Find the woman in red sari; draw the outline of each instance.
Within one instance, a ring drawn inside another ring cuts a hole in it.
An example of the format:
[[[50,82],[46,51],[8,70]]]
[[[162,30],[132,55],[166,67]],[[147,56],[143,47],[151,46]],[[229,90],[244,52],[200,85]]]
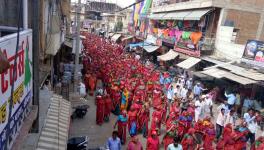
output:
[[[204,135],[204,139],[203,148],[206,150],[214,150],[213,146],[213,142],[215,138],[216,133],[215,132],[214,126],[215,125],[211,124],[210,123],[209,128],[205,129]]]
[[[118,126],[118,137],[120,138],[121,142],[121,144],[125,144],[126,142],[126,137],[127,123],[128,119],[127,117],[127,113],[124,109],[120,115],[119,115],[117,120],[114,126],[115,129],[117,124]]]
[[[111,112],[113,108],[113,103],[109,95],[108,94],[104,97],[105,101],[105,112],[104,110],[105,114],[104,112],[104,117],[106,121],[109,121],[109,119]]]
[[[151,129],[149,130],[154,131],[152,130],[158,131],[159,134],[159,132],[161,127],[162,115],[162,108],[161,106],[157,106],[159,107],[155,110],[154,111],[152,114]]]
[[[135,108],[133,106],[133,104],[128,113],[128,130],[130,131],[131,126],[134,121],[136,124],[137,118],[137,112]]]
[[[96,96],[96,107],[97,105],[96,114],[96,124],[98,125],[102,125],[104,121],[104,112],[105,102],[102,96],[101,95],[97,95],[99,96]]]
[[[195,137],[194,132],[195,134],[195,129],[193,128],[191,128],[187,131],[189,132],[185,134],[183,138],[181,143],[183,148],[183,150],[195,150]]]
[[[174,139],[174,138],[176,135],[176,124],[175,124],[172,122],[170,127],[167,131],[164,137],[163,138],[164,149],[167,150],[169,144],[173,143]]]
[[[147,139],[147,143],[146,150],[159,150],[159,143],[160,145],[159,138],[157,133],[158,132],[154,130],[152,131],[151,132],[151,137],[150,135]]]
[[[138,130],[142,132],[143,133],[143,137],[147,137],[148,133],[148,124],[150,112],[149,111],[149,106],[147,104],[143,105],[143,106],[138,113],[137,126]]]
[[[159,90],[156,86],[153,92],[153,97],[152,104],[153,108],[155,108],[159,106],[160,104],[161,106],[162,101],[161,97],[162,93],[161,90]]]
[[[89,94],[91,96],[93,96],[95,89],[96,89],[97,79],[95,75],[96,74],[94,74],[90,76],[89,79],[89,91],[90,89]]]

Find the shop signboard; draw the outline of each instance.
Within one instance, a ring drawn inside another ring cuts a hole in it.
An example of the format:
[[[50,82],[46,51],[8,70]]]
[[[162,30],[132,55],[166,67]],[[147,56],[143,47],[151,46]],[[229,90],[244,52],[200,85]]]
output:
[[[262,65],[263,67],[264,63],[264,41],[248,40],[246,45],[245,48],[243,56],[244,60],[248,61],[250,63],[257,65]]]
[[[195,57],[200,57],[200,49],[195,45],[194,44],[182,41],[177,41],[179,42],[175,42],[174,50],[177,52],[183,53],[190,56]]]
[[[24,113],[26,109],[27,104],[31,102],[32,96],[32,30],[26,30],[20,32],[19,46],[17,56],[17,64],[18,65],[14,66],[14,61],[15,59],[17,34],[16,33],[5,36],[0,38],[0,50],[7,56],[9,63],[10,61],[11,66],[8,70],[0,75],[0,95],[1,99],[0,104],[0,139],[1,137],[0,145],[1,143],[0,149],[5,142],[7,135],[5,135],[7,129],[6,128],[8,123],[9,107],[11,95],[11,86],[14,81],[14,88],[12,108],[10,127],[12,131],[12,135],[18,132],[17,124]],[[13,70],[16,69],[16,74],[14,77]]]

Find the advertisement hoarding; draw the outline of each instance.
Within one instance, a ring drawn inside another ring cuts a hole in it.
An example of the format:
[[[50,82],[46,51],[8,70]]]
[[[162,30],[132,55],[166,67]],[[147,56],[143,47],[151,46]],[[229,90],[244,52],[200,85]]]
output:
[[[0,75],[0,95],[1,99],[0,104],[0,123],[1,147],[6,139],[6,135],[5,135],[7,123],[8,121],[9,107],[11,95],[11,89],[13,81],[14,83],[14,88],[11,118],[10,125],[11,130],[16,129],[11,133],[14,134],[17,132],[17,127],[16,123],[21,119],[22,114],[24,114],[27,105],[31,102],[32,96],[32,66],[32,31],[30,30],[20,31],[19,46],[17,56],[17,64],[15,67],[14,64],[16,49],[17,34],[16,33],[5,36],[0,38],[0,51],[4,53],[7,57],[9,62],[10,62],[11,66],[8,70]],[[15,76],[12,72],[15,68],[17,72]]]
[[[258,62],[260,62],[264,63],[264,41],[248,40],[247,44],[246,44],[243,56],[243,58],[251,60]]]

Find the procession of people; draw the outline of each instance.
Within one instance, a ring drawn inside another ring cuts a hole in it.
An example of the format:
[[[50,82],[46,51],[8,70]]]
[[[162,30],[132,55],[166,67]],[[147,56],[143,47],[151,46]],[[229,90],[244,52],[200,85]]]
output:
[[[245,109],[249,105],[245,105],[243,117],[239,122],[236,113],[236,106],[237,97],[230,91],[225,91],[226,99],[217,108],[213,108],[213,104],[220,89],[216,88],[209,90],[199,81],[195,81],[185,72],[173,75],[167,71],[155,69],[153,65],[147,65],[130,53],[124,51],[122,46],[100,37],[94,34],[84,32],[82,34],[87,37],[83,41],[84,49],[83,54],[84,78],[84,82],[89,94],[95,96],[95,103],[97,108],[96,117],[96,123],[99,125],[109,121],[109,116],[113,114],[117,116],[116,122],[114,128],[117,128],[117,132],[113,132],[113,138],[108,140],[109,145],[116,139],[119,139],[121,144],[128,144],[127,150],[141,150],[144,148],[136,135],[141,134],[147,139],[146,150],[156,150],[160,149],[171,150],[175,149],[180,150],[196,150],[200,149],[211,150],[225,150],[229,149],[244,150],[250,147],[253,150],[264,150],[264,137],[260,137],[255,140],[256,132],[258,124],[257,120],[258,114],[252,109]],[[96,86],[98,80],[102,80],[103,88],[98,91]],[[110,150],[119,150],[114,148],[108,146]],[[218,111],[215,116],[213,110]],[[161,131],[165,127],[165,134]],[[127,133],[131,138],[127,140]]]

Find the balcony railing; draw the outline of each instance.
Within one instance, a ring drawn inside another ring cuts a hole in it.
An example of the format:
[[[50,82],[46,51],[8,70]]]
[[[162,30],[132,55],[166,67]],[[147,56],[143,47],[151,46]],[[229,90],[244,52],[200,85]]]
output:
[[[153,5],[154,7],[158,6],[162,6],[171,4],[185,2],[190,1],[194,1],[192,0],[155,0]]]

